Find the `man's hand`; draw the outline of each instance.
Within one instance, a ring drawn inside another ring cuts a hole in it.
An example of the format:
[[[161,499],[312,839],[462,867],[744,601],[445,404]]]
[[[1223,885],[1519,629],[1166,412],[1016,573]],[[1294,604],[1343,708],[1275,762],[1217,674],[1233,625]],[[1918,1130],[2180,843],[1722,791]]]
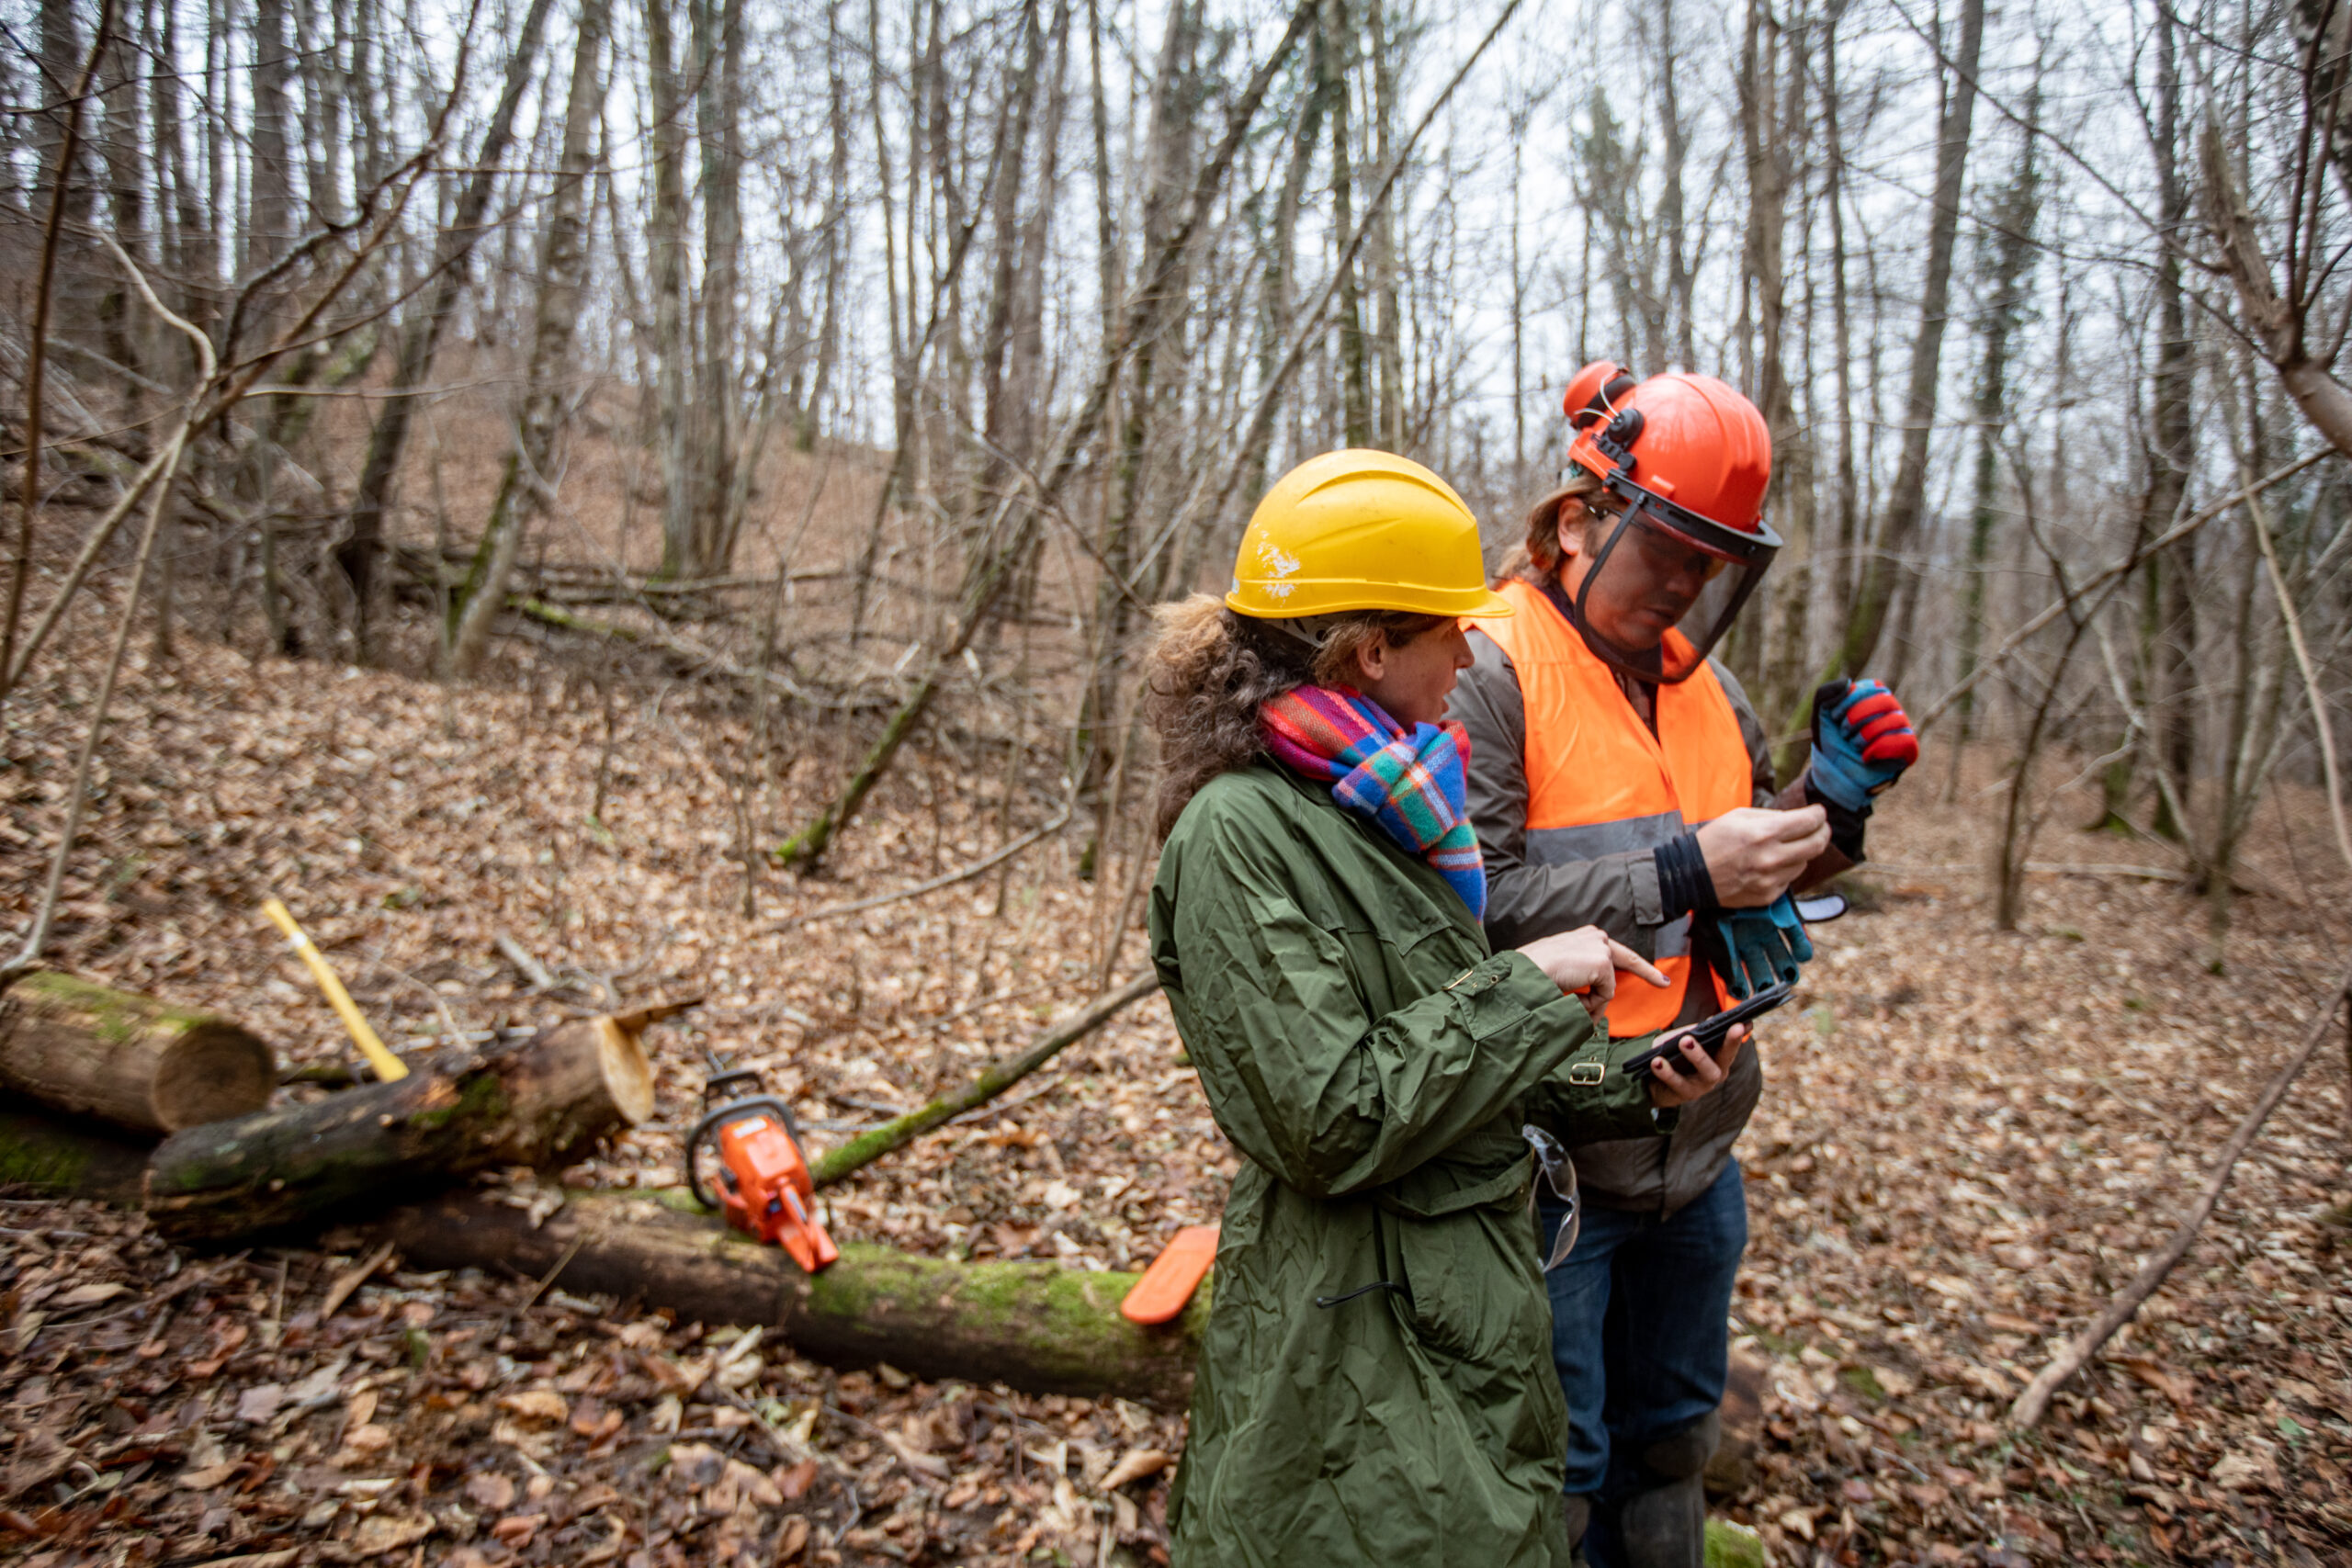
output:
[[[1893,784],[1918,757],[1917,736],[1894,695],[1878,681],[1866,679],[1826,682],[1815,692],[1813,715],[1813,750],[1808,771],[1820,795],[1850,811],[1868,814],[1872,797]]]
[[[1814,958],[1815,951],[1792,899],[1785,893],[1762,908],[1721,910],[1714,918],[1716,938],[1724,951],[1720,958],[1711,960],[1731,994],[1741,1000],[1779,982],[1795,983],[1802,964]]]
[[[1829,831],[1825,810],[1816,805],[1788,811],[1752,807],[1736,808],[1701,826],[1695,832],[1720,908],[1739,908],[1762,907],[1780,897],[1814,859],[1829,846]]]
[[[1628,970],[1657,987],[1665,987],[1670,983],[1662,972],[1594,925],[1541,938],[1518,949],[1566,993],[1591,991],[1590,1002],[1596,1013],[1614,995],[1616,971]]]

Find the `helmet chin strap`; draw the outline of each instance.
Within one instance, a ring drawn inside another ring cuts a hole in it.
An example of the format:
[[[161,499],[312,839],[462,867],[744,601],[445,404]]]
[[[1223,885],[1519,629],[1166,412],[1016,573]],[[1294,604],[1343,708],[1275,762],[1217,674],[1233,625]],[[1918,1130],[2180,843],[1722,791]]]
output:
[[[1605,562],[1635,518],[1634,509],[1620,514],[1608,536],[1589,558],[1578,591],[1571,596],[1555,571],[1544,575],[1542,585],[1547,596],[1594,654],[1617,671],[1635,680],[1655,683],[1668,680],[1659,649],[1637,650],[1624,648],[1594,627],[1586,611],[1586,602]]]

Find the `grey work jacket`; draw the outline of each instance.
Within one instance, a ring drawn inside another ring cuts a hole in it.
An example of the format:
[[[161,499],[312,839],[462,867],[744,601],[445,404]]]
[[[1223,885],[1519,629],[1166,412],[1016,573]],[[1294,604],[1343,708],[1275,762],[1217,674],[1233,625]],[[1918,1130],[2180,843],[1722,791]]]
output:
[[[1526,708],[1516,671],[1499,645],[1475,628],[1468,634],[1476,663],[1461,676],[1450,704],[1451,716],[1463,724],[1472,742],[1466,781],[1466,804],[1480,842],[1487,881],[1487,933],[1493,950],[1500,953],[1556,931],[1594,924],[1645,957],[1656,957],[1662,940],[1679,953],[1688,921],[1665,919],[1652,845],[1572,861],[1548,861],[1527,853]],[[1596,1142],[1573,1148],[1584,1197],[1600,1206],[1670,1214],[1707,1190],[1720,1175],[1762,1091],[1763,1077],[1757,1051],[1742,1050],[1724,1087],[1683,1110],[1670,1137]],[[1803,804],[1776,796],[1767,739],[1742,686],[1726,668],[1711,659],[1749,750],[1756,806]],[[1690,986],[1677,1023],[1693,1022],[1713,1011],[1707,987]]]

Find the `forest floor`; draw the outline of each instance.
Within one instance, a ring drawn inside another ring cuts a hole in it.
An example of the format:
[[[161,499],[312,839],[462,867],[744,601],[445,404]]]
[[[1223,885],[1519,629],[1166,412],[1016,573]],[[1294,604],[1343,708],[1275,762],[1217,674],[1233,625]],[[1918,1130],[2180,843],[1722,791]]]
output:
[[[2007,1400],[2163,1239],[2217,1150],[2334,979],[2352,923],[2315,795],[2261,814],[2224,966],[2208,966],[2204,907],[2132,868],[2173,865],[2162,846],[2072,831],[2090,803],[2059,802],[2036,859],[2090,870],[2035,874],[2021,931],[1996,933],[1983,869],[1999,796],[1970,768],[1957,805],[1938,804],[1946,758],[1931,739],[1927,764],[1881,811],[1861,911],[1819,930],[1801,1002],[1762,1032],[1770,1089],[1743,1147],[1753,1237],[1733,1331],[1767,1367],[1766,1436],[1747,1489],[1718,1505],[1781,1562],[2352,1562],[2352,1220],[2344,1060],[2330,1047],[2253,1148],[2202,1239],[2144,1313],[2030,1437],[2002,1427]],[[438,686],[189,644],[175,665],[128,671],[53,954],[63,967],[243,1018],[293,1063],[343,1058],[334,1017],[254,907],[285,897],[394,1043],[593,1011],[600,997],[707,998],[690,1018],[652,1033],[662,1111],[582,1176],[609,1186],[669,1186],[711,1064],[762,1066],[826,1143],[953,1083],[1143,961],[1135,924],[1105,953],[1128,880],[1079,881],[1081,823],[978,880],[859,915],[789,924],[796,916],[970,863],[1053,812],[946,741],[901,764],[820,881],[746,875],[739,811],[787,827],[829,784],[838,742],[808,745],[748,790],[738,762],[750,736],[676,687],[613,700],[526,659],[511,690]],[[0,1557],[28,1563],[690,1563],[1164,1561],[1165,1459],[1182,1451],[1182,1414],[842,1369],[517,1279],[388,1269],[321,1314],[352,1256],[299,1250],[182,1256],[129,1215],[16,1195],[0,1212]],[[832,1192],[836,1232],[941,1255],[1057,1257],[1080,1269],[1140,1267],[1178,1225],[1214,1219],[1234,1167],[1157,998],[1074,1047],[988,1114],[917,1143]],[[58,825],[94,660],[62,654],[10,714],[0,790],[5,920],[28,915]],[[823,1459],[787,1465],[741,1410],[695,1396],[718,1374]],[[494,944],[503,933],[573,988],[538,994]]]

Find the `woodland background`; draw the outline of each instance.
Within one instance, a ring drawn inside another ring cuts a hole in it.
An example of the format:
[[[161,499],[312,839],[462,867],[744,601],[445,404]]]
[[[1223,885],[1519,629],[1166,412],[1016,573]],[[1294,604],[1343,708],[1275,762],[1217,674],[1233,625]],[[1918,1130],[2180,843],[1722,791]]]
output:
[[[2135,1266],[2340,966],[2347,836],[2335,776],[2352,706],[2352,400],[2335,370],[2352,312],[2352,15],[2331,2],[2006,7],[1884,0],[1611,8],[1520,0],[1462,15],[1383,0],[1260,6],[613,0],[45,0],[0,6],[0,572],[1,794],[18,954],[236,1012],[300,1059],[342,1053],[334,1021],[250,909],[271,892],[292,902],[387,1032],[427,1043],[624,995],[708,994],[661,1057],[665,1111],[596,1173],[616,1185],[674,1183],[677,1134],[713,1062],[758,1063],[829,1136],[916,1100],[1138,966],[1152,757],[1134,702],[1151,605],[1217,586],[1255,496],[1292,461],[1347,443],[1426,460],[1471,500],[1498,557],[1559,461],[1558,387],[1588,357],[1721,374],[1757,399],[1775,434],[1771,520],[1790,542],[1727,650],[1795,767],[1812,687],[1841,671],[1889,678],[1928,733],[1927,758],[1877,824],[1864,915],[1835,928],[1749,1162],[1758,1240],[1742,1325],[1776,1368],[1770,1445],[1731,1507],[1782,1561],[2344,1558],[2352,1391],[2343,1356],[2344,1075],[2324,1057],[2132,1350],[2071,1395],[2064,1434],[2018,1439],[1993,1423],[2007,1397]],[[467,1426],[468,1396],[550,1389],[602,1337],[640,1359],[689,1356],[695,1336],[490,1282],[390,1277],[327,1325],[291,1326],[330,1265],[293,1253],[223,1264],[122,1347],[107,1308],[34,1327],[0,1376],[29,1424],[174,1433],[177,1452],[26,1484],[27,1551],[354,1550],[369,1517],[435,1518],[430,1551],[579,1562],[614,1522],[613,1554],[785,1551],[795,1508],[829,1508],[795,1553],[1149,1552],[1152,1512],[1100,1487],[1115,1452],[1178,1443],[1168,1416],[849,1380],[787,1359],[760,1375],[867,1480],[864,1494],[712,1474],[640,1507],[629,1468],[666,1451],[647,1359],[576,1433],[611,1479]],[[929,1251],[1138,1265],[1179,1222],[1214,1217],[1229,1163],[1155,1002],[1012,1111],[871,1174],[836,1205],[849,1224]],[[20,1310],[40,1280],[157,1285],[180,1261],[115,1217],[33,1206],[6,1233]],[[298,1388],[343,1345],[407,1355],[425,1344],[405,1392],[249,1409],[240,1390]],[[141,1355],[163,1387],[122,1404],[110,1365]]]

